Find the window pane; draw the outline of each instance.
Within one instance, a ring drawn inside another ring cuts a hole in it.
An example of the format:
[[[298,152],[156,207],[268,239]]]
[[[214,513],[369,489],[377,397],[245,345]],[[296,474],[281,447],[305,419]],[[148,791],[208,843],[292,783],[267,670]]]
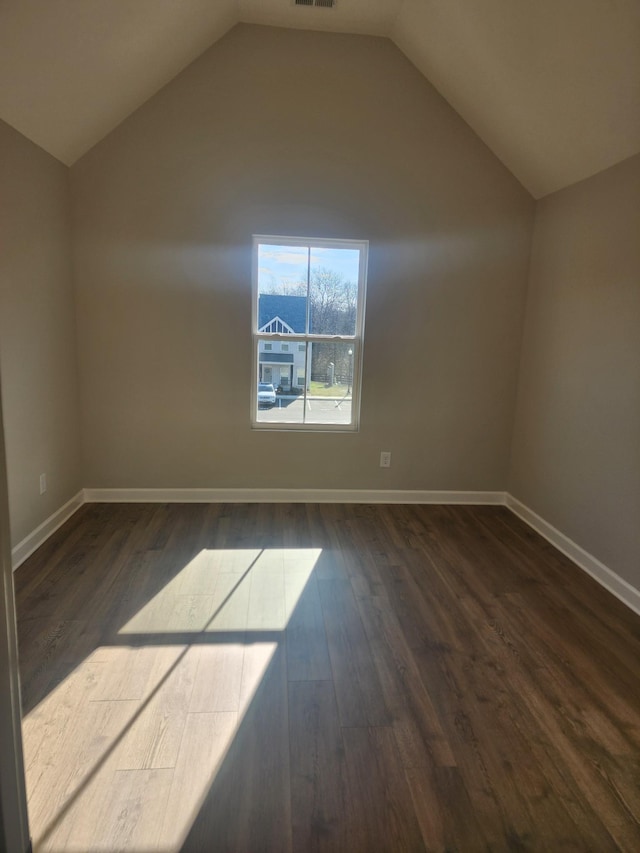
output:
[[[268,244],[258,244],[258,331],[284,333],[305,333],[307,318],[307,288],[309,253],[308,246],[283,246]]]
[[[360,251],[354,249],[312,247],[310,258],[310,279],[309,288],[310,310],[310,334],[324,334],[355,335]]]
[[[309,344],[310,354],[311,372],[305,417],[305,423],[322,424],[350,424],[352,419],[352,391],[354,346],[343,342],[317,342]]]
[[[256,419],[258,423],[287,424],[303,424],[303,396],[305,361],[305,354],[272,352],[265,350],[265,341],[258,341],[258,386]],[[298,385],[298,380],[301,375],[303,384]]]

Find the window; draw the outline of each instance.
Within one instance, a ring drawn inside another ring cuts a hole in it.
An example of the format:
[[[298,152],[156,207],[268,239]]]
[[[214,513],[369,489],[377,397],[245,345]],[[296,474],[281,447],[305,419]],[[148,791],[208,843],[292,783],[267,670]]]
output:
[[[368,241],[310,239],[279,237],[253,237],[253,337],[252,426],[262,429],[283,429],[353,431],[358,429]],[[259,382],[273,383],[276,387],[275,403],[257,392]],[[273,340],[280,342],[280,350],[274,353]]]

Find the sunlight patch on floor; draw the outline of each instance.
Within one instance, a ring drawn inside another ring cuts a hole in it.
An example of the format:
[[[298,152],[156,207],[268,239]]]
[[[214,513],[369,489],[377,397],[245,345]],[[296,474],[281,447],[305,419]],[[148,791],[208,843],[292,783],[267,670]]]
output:
[[[31,829],[36,850],[72,853],[155,850],[161,853],[178,853],[282,639],[283,633],[321,554],[321,549],[249,549],[229,551],[203,550],[121,628],[112,644],[100,645],[39,703],[23,720]]]
[[[214,632],[253,630],[283,630],[319,557],[321,549],[248,549],[244,550],[203,550],[195,557],[159,592],[120,628],[119,635],[195,632],[199,631]]]

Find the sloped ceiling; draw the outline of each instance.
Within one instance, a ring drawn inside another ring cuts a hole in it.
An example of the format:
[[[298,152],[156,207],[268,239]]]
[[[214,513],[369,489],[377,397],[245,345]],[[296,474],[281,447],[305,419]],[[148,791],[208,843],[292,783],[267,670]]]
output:
[[[338,0],[334,9],[296,7],[292,0],[0,0],[0,118],[69,166],[237,22],[386,36],[392,39],[536,198],[594,174],[640,151],[640,0],[365,0]]]
[[[640,151],[640,0],[405,0],[393,31],[395,42],[530,192],[537,198],[594,174]]]

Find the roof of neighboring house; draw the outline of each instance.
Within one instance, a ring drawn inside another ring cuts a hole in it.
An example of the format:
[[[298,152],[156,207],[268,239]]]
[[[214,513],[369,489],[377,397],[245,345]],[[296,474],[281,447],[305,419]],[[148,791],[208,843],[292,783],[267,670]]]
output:
[[[294,356],[290,353],[276,354],[268,352],[263,352],[259,354],[259,359],[260,363],[273,364],[279,363],[284,364],[291,364],[294,360]]]
[[[307,299],[303,296],[294,296],[271,294],[259,294],[259,309],[258,328],[261,329],[277,316],[297,333],[305,333],[306,321]]]

